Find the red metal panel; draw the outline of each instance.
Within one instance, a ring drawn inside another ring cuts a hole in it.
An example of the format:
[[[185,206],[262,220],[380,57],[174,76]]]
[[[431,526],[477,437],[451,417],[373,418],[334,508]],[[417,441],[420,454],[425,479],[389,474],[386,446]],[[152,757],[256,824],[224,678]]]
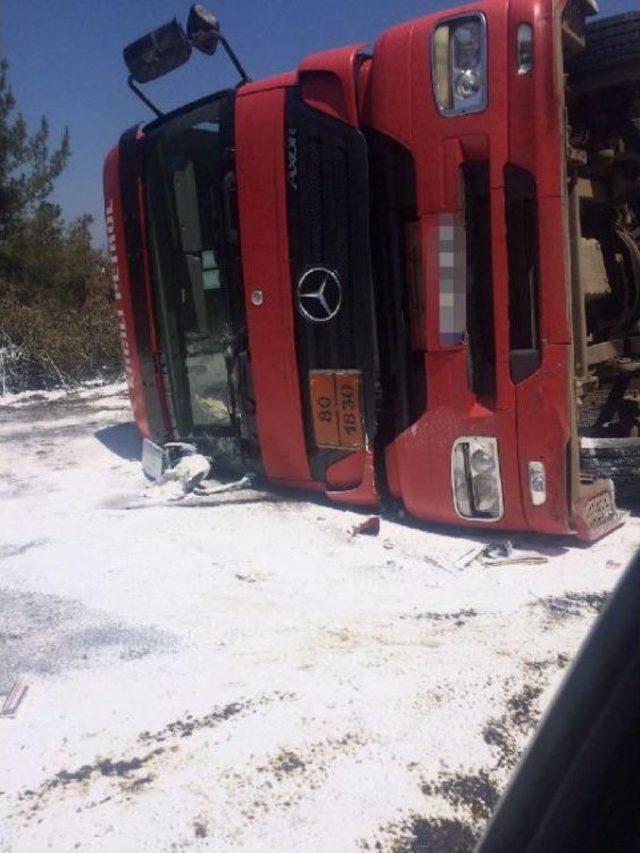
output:
[[[361,476],[361,482],[353,488],[340,491],[333,491],[328,486],[326,492],[327,496],[332,502],[347,505],[354,505],[375,508],[379,507],[379,496],[376,488],[374,458],[373,452],[368,451],[363,454],[363,468]],[[335,463],[339,466],[342,463]]]
[[[453,440],[463,435],[490,435],[498,437],[505,506],[504,520],[488,527],[569,531],[566,485],[566,447],[569,436],[569,327],[564,283],[567,274],[564,233],[561,85],[554,45],[553,15],[561,12],[551,0],[492,0],[480,6],[488,25],[489,102],[485,112],[452,118],[439,115],[433,99],[430,66],[431,35],[439,22],[456,15],[479,10],[477,5],[451,8],[390,30],[377,43],[365,93],[365,121],[408,147],[414,156],[422,237],[426,315],[427,412],[387,449],[387,466],[395,495],[400,493],[408,509],[419,517],[463,524],[455,512],[451,487],[450,463]],[[468,388],[465,346],[443,350],[439,344],[437,239],[438,215],[459,210],[459,165],[463,160],[490,159],[490,173],[497,395],[491,409],[480,406]],[[504,166],[511,161],[534,173],[540,198],[540,242],[544,249],[541,255],[543,360],[539,372],[516,388],[511,381],[509,363],[508,272],[504,202]],[[533,80],[516,76],[515,33],[518,22],[532,20],[535,27],[536,70]],[[533,509],[528,493],[528,460],[540,459],[548,465],[549,495],[546,506]]]
[[[413,23],[405,23],[387,30],[376,43],[373,60],[370,65],[370,70],[366,78],[366,88],[363,94],[362,121],[406,146],[410,146],[412,137],[411,56],[411,43]],[[421,97],[429,96],[429,92],[422,92]]]
[[[128,268],[120,183],[119,146],[114,146],[107,155],[104,166],[104,187],[105,209],[109,260],[114,292],[116,315],[120,333],[126,377],[134,418],[142,434],[149,437],[151,433],[149,426],[142,385],[139,357],[135,332],[130,275]]]
[[[569,498],[567,490],[567,452],[571,434],[569,414],[569,391],[568,382],[572,366],[570,348],[563,345],[549,345],[544,348],[541,368],[517,387],[517,427],[522,488],[522,501],[526,517],[532,529],[550,533],[570,533],[569,508]],[[529,461],[541,461],[545,464],[547,483],[547,502],[542,506],[534,507],[531,501],[528,484],[528,465]]]
[[[357,75],[359,63],[359,54],[365,44],[351,46],[330,50],[307,57],[299,65],[299,75],[302,99],[310,106],[322,111],[355,127],[359,126],[357,83]]]
[[[358,114],[361,119],[363,117],[366,109],[369,80],[372,67],[372,61],[370,56],[363,58],[358,68],[357,89]]]
[[[556,4],[549,0],[511,0],[508,49],[510,114],[509,133],[509,161],[528,170],[534,175],[538,197],[538,217],[540,256],[540,327],[542,358],[539,370],[516,388],[518,436],[524,509],[532,529],[555,533],[570,532],[571,527],[567,475],[568,444],[571,438],[570,414],[571,396],[569,384],[573,371],[567,285],[569,274],[564,153],[564,81],[561,68],[559,24],[563,3]],[[516,32],[519,23],[530,23],[534,30],[534,68],[530,75],[516,74]],[[528,463],[535,460],[544,462],[547,474],[547,502],[541,507],[532,506],[528,486]]]
[[[351,489],[357,486],[362,482],[367,453],[364,451],[352,453],[330,466],[326,471],[327,488],[335,490]]]
[[[510,374],[510,331],[509,308],[509,276],[504,186],[491,189],[492,271],[493,281],[493,309],[494,317],[496,385],[495,408],[506,409],[513,411],[515,402],[514,397],[514,388]]]
[[[509,134],[509,161],[531,172],[535,176],[540,212],[539,218],[541,254],[541,333],[545,342],[569,344],[571,339],[570,318],[565,288],[558,285],[568,277],[567,240],[561,236],[566,230],[566,188],[564,122],[564,82],[560,57],[555,52],[560,50],[560,40],[554,32],[554,15],[560,16],[563,3],[555,7],[551,0],[512,0],[509,33],[509,65],[513,70],[509,82],[510,111]],[[530,23],[534,28],[534,69],[530,75],[516,75],[516,32],[519,23]]]
[[[286,72],[281,74],[266,78],[243,85],[238,91],[238,97],[242,97],[251,96],[258,93],[269,91],[276,89],[282,89],[288,86],[293,86],[297,84],[297,72]]]
[[[285,134],[285,90],[276,88],[248,94],[245,88],[236,102],[236,159],[240,228],[242,236],[242,259],[252,373],[257,409],[257,418],[263,464],[268,477],[301,482],[311,480],[306,453],[294,332],[294,322],[286,215]],[[261,299],[252,300],[253,292],[260,292]]]
[[[528,523],[523,514],[520,490],[519,464],[515,434],[515,411],[494,412],[477,405],[464,410],[455,409],[450,404],[435,409],[430,406],[429,411],[394,441],[395,471],[405,506],[412,514],[429,520],[491,529],[528,530]],[[504,517],[500,522],[484,524],[460,518],[455,510],[451,483],[451,454],[454,441],[462,436],[479,436],[484,435],[497,437],[504,497]]]

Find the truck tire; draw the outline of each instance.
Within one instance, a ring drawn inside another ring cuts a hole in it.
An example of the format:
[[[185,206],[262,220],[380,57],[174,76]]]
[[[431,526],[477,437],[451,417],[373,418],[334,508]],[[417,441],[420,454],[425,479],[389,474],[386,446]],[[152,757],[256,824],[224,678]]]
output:
[[[640,503],[640,439],[591,439],[583,438],[581,442],[580,461],[581,472],[597,479],[610,479],[614,481],[617,499],[626,502]]]
[[[571,91],[576,94],[634,81],[640,81],[640,11],[633,11],[595,21],[586,26],[586,46],[584,50],[568,62],[568,68]]]

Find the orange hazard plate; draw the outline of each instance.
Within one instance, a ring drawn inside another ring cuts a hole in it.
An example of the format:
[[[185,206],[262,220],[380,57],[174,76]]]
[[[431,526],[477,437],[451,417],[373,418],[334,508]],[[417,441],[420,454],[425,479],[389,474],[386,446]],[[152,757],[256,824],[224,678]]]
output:
[[[345,449],[364,449],[364,433],[362,421],[361,392],[361,371],[310,371],[309,380],[315,442],[318,447]]]

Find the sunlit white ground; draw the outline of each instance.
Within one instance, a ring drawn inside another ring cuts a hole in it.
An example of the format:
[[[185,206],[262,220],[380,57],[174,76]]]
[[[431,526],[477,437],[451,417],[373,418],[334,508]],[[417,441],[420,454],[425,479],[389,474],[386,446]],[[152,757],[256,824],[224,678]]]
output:
[[[20,852],[217,850],[290,851],[412,850],[469,850],[527,737],[640,539],[640,521],[632,517],[622,529],[587,550],[570,541],[514,536],[515,547],[550,557],[546,565],[457,569],[455,563],[481,539],[384,519],[378,538],[352,537],[348,533],[363,515],[285,495],[238,495],[202,506],[153,506],[131,510],[145,484],[138,461],[139,443],[122,385],[74,393],[0,398],[0,701],[18,675],[29,687],[15,718],[0,718],[0,850]]]

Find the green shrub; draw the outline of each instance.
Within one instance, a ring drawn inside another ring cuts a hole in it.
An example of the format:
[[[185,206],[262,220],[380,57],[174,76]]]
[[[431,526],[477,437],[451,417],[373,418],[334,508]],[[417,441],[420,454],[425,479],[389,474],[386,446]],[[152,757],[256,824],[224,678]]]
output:
[[[56,180],[64,169],[70,155],[69,133],[64,131],[58,147],[51,150],[49,128],[44,116],[35,132],[30,133],[22,115],[16,112],[16,103],[7,79],[7,63],[0,60],[0,393],[67,385],[98,377],[108,378],[122,371],[114,312],[110,301],[105,259],[91,244],[91,216],[83,215],[67,223],[59,206],[49,200]]]
[[[0,283],[0,393],[65,386],[96,378],[112,379],[122,372],[121,352],[113,308],[108,293],[98,288],[79,309],[54,298],[34,298],[26,302],[16,294],[14,289]]]

